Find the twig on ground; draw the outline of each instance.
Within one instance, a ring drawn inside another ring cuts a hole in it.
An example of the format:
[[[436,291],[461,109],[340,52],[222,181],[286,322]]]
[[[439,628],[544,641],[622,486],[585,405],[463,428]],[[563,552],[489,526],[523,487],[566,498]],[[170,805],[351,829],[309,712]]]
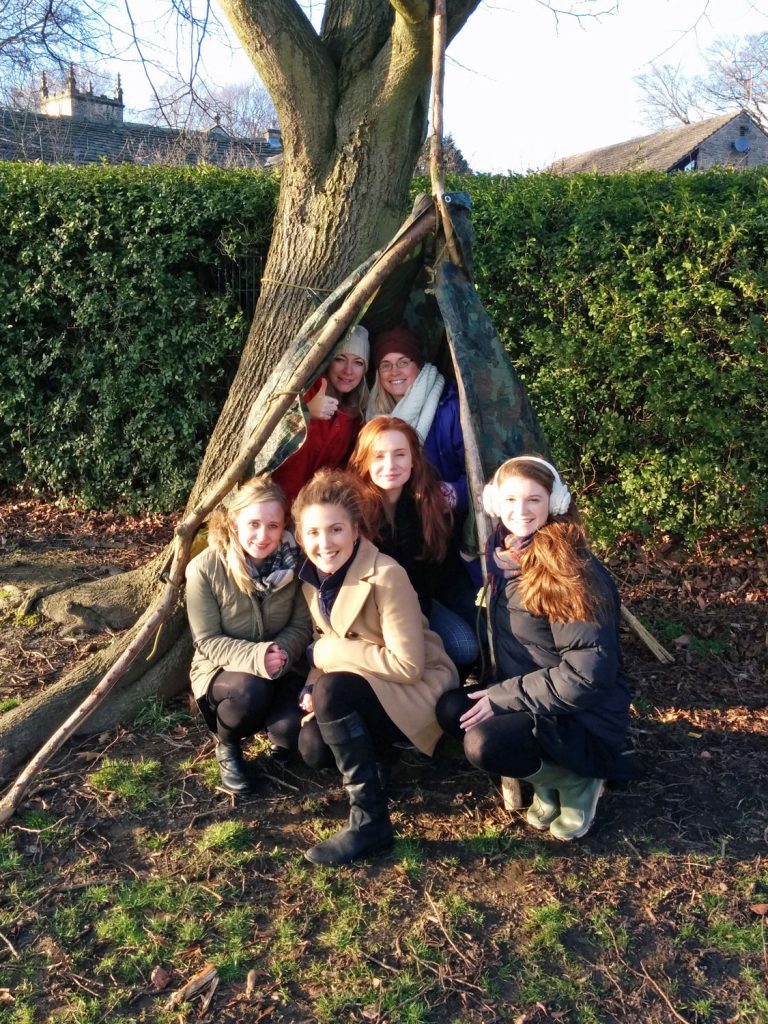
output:
[[[6,945],[15,959],[21,958],[18,952],[7,937],[0,931],[0,938]]]

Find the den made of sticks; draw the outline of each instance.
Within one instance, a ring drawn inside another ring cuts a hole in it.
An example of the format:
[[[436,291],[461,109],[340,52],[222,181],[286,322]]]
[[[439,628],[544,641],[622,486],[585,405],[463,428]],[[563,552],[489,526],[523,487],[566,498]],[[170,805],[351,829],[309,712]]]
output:
[[[483,488],[505,460],[534,452],[590,496],[621,487],[619,469],[592,485],[581,468],[562,459],[570,426],[540,382],[548,374],[572,381],[580,372],[514,358],[499,307],[493,202],[480,208],[475,240],[471,178],[446,186],[442,165],[442,77],[446,42],[472,8],[438,3],[433,16],[403,4],[393,23],[373,25],[371,39],[404,53],[399,101],[408,109],[404,162],[415,156],[427,85],[433,82],[431,180],[399,228],[387,213],[360,212],[360,244],[349,242],[364,186],[340,157],[325,181],[341,176],[351,205],[334,225],[317,192],[307,193],[293,243],[284,245],[297,204],[297,173],[317,187],[320,143],[314,134],[305,153],[296,142],[313,105],[277,88],[287,161],[273,240],[248,341],[185,508],[105,509],[14,479],[0,493],[0,773],[0,1024],[43,1021],[346,1021],[423,1024],[763,1021],[768,1019],[768,818],[765,796],[768,559],[759,487],[740,482],[740,444],[723,436],[722,488],[746,519],[687,537],[662,523],[658,506],[594,547],[622,602],[617,629],[632,695],[627,738],[638,770],[594,790],[586,828],[560,837],[545,815],[546,787],[473,767],[460,740],[445,735],[430,755],[405,742],[385,787],[393,833],[383,849],[328,867],[304,856],[333,842],[352,805],[349,827],[360,827],[351,769],[309,768],[299,757],[282,757],[262,730],[244,741],[248,790],[229,790],[218,746],[188,689],[192,645],[185,617],[185,569],[207,544],[212,512],[247,480],[272,473],[305,442],[309,427],[302,395],[328,368],[338,342],[361,324],[372,339],[398,322],[418,323],[426,358],[456,388],[476,555],[498,534]],[[259,17],[235,5],[230,11],[271,88],[290,76],[272,60],[284,44],[271,3]],[[732,371],[738,358],[765,359],[759,296],[732,351],[713,341],[708,364]],[[747,257],[730,263],[719,249],[718,272],[745,296],[759,294]],[[491,632],[469,681],[494,679],[493,628],[480,602],[478,615]],[[329,101],[328,67],[308,37],[296,43],[316,69],[320,105]],[[301,274],[325,245],[335,250],[308,288],[289,276],[292,259]],[[528,272],[543,276],[545,268],[532,230],[524,244]],[[354,43],[331,17],[327,39],[350,56]],[[673,277],[675,253],[693,248],[695,228],[684,245],[676,238],[661,276]],[[615,210],[646,186],[630,181],[612,199]],[[559,305],[572,322],[580,299],[566,288]],[[758,399],[745,399],[732,419],[749,422]],[[538,208],[535,218],[542,241],[555,216]],[[638,277],[648,280],[655,257],[649,244]],[[604,313],[617,294],[607,287],[599,296]],[[645,411],[633,419],[638,435],[653,416]],[[318,249],[298,255],[303,231]],[[604,408],[615,439],[618,412]],[[492,608],[487,572],[479,588]],[[695,443],[687,441],[680,459],[694,458]]]

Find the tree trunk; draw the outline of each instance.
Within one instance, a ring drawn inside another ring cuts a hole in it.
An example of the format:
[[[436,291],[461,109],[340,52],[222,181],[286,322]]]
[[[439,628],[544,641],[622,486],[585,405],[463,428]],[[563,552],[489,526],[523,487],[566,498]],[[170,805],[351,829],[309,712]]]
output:
[[[327,0],[322,31],[316,33],[294,0],[224,0],[225,11],[275,100],[283,135],[284,157],[280,198],[258,305],[236,375],[211,438],[187,506],[189,510],[237,454],[252,401],[288,343],[308,315],[347,274],[393,235],[407,213],[410,181],[425,134],[431,59],[431,13],[427,0]],[[0,776],[30,755],[75,707],[126,647],[144,616],[130,630],[53,686],[0,719]],[[105,704],[85,725],[86,731],[101,731],[131,716],[146,695],[178,693],[186,685],[191,646],[181,609],[161,630],[159,650],[149,663],[143,654]],[[158,568],[165,556],[136,571],[47,599],[46,611],[70,622],[128,624],[139,614],[138,603],[156,600]],[[449,8],[449,36],[455,35],[479,0],[453,0]]]

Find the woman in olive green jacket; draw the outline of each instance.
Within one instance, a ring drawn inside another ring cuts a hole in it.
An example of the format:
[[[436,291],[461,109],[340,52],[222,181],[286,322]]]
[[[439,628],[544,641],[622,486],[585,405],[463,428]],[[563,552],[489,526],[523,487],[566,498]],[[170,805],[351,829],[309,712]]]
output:
[[[193,693],[205,719],[217,738],[216,754],[224,787],[239,794],[251,790],[240,741],[266,727],[274,750],[286,751],[296,747],[301,713],[296,701],[304,680],[293,670],[311,639],[310,618],[297,576],[298,550],[292,534],[285,529],[288,511],[285,493],[268,479],[256,478],[239,490],[226,508],[218,508],[210,521],[208,548],[191,561],[187,569],[187,611],[195,650],[190,675]]]

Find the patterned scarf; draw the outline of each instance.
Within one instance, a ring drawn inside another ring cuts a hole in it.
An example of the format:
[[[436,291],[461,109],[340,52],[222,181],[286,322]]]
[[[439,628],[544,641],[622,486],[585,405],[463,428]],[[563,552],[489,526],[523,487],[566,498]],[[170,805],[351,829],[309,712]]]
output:
[[[291,532],[286,530],[283,534],[280,543],[274,552],[258,565],[249,558],[246,559],[250,577],[257,592],[268,593],[277,589],[293,579],[298,563],[300,553],[296,542]]]
[[[522,572],[522,557],[531,544],[533,533],[520,539],[508,532],[501,523],[492,538],[489,540],[486,560],[493,593],[503,587],[507,580],[518,578]]]

